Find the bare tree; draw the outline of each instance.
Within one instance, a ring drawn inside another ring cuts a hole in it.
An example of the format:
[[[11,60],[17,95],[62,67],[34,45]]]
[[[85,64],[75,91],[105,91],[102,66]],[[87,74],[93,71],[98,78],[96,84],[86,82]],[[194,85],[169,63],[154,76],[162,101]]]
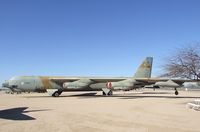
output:
[[[178,77],[192,79],[200,80],[200,44],[194,44],[196,45],[191,45],[186,47],[180,48],[177,49],[175,53],[168,57],[167,61],[166,62],[163,67],[165,72],[162,76],[165,77]]]

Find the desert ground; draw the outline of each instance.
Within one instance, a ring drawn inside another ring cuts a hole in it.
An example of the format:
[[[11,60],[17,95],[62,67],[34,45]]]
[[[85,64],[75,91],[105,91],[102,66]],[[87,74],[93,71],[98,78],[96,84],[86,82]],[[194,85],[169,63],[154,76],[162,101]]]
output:
[[[37,93],[7,94],[0,92],[0,132],[73,132],[84,132],[82,131],[91,132],[113,132],[111,131],[120,132],[125,132],[129,131],[133,132],[167,132],[171,131],[176,132],[200,132],[200,111],[197,111],[187,108],[186,104],[200,97],[200,91],[180,91],[178,96],[174,95],[174,91],[170,90],[140,90],[138,91],[130,91],[126,92],[122,91],[114,92],[114,95],[109,97],[101,96],[101,92],[68,92],[62,93],[61,97],[56,98],[48,96],[48,93]]]

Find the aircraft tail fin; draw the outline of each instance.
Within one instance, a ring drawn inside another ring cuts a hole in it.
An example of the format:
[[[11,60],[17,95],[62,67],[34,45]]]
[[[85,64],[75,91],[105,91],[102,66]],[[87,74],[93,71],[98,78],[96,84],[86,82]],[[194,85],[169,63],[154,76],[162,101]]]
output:
[[[134,78],[150,78],[151,77],[152,65],[153,61],[153,57],[146,57],[146,58],[139,67],[136,72],[134,76]]]

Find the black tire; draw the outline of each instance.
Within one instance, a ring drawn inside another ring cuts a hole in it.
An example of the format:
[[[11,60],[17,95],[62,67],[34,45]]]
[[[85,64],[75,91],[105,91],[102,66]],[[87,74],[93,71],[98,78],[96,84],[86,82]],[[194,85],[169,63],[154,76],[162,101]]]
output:
[[[108,94],[109,95],[113,95],[113,93],[111,89]]]
[[[62,91],[59,91],[59,95],[63,94],[62,93]]]
[[[102,95],[106,95],[107,94],[103,91],[102,90]]]
[[[53,97],[59,97],[59,95],[60,95],[58,91],[56,91],[55,93],[54,91]]]
[[[178,95],[179,94],[177,90],[175,91],[175,95]]]

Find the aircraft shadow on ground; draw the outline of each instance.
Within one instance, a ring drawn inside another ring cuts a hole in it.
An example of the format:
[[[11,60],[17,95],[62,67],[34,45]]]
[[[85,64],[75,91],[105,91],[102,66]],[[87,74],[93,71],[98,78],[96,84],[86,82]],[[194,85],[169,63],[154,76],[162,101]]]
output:
[[[195,98],[193,99],[198,98],[200,97],[195,96],[145,96],[143,95],[139,96],[135,95],[131,96],[122,96],[118,95],[106,96],[97,95],[95,96],[80,96],[78,97],[82,99],[85,98],[111,98],[126,99],[132,99],[147,98],[161,98],[174,99],[189,98]]]
[[[130,94],[126,94],[122,95],[118,94],[110,96],[100,95],[96,95],[96,93],[88,93],[73,95],[67,95],[61,96],[58,98],[63,97],[77,97],[81,99],[86,98],[111,98],[126,99],[131,99],[146,98],[164,98],[173,99],[178,98],[176,99],[181,98],[200,98],[196,96],[184,96],[174,95],[174,93],[164,92],[144,92],[142,93],[134,93],[136,94],[132,93],[130,96]],[[161,95],[158,95],[159,94]],[[167,94],[169,95],[166,95]]]
[[[42,96],[23,96],[26,98],[56,98],[69,97],[73,97],[86,96],[86,97],[89,96],[94,96],[98,93],[82,93],[82,94],[68,95],[62,95],[58,97],[53,97],[48,95],[46,96],[40,95]]]
[[[118,94],[110,96],[100,95],[95,95],[98,93],[94,92],[92,93],[86,93],[71,95],[62,95],[64,96],[61,95],[60,97],[80,97],[78,96],[83,97],[85,96],[86,97],[119,97],[123,95]],[[169,94],[169,92],[155,92],[157,93],[153,92],[144,92],[139,94]],[[137,93],[132,93],[131,92],[131,96],[136,96],[134,95],[139,93]],[[122,97],[125,97],[130,95],[130,94],[124,94],[126,95]]]
[[[26,98],[61,98],[74,97],[78,97],[79,99],[90,98],[111,98],[126,99],[130,99],[147,98],[164,98],[173,99],[178,98],[176,99],[181,98],[200,98],[196,96],[186,96],[174,95],[174,93],[166,92],[149,92],[137,93],[125,94],[121,95],[119,94],[115,94],[111,96],[99,95],[95,95],[98,93],[94,92],[96,93],[86,93],[71,95],[62,95],[58,97],[44,96],[26,96]],[[158,95],[159,94],[161,95]]]
[[[142,92],[144,93],[140,93],[143,94],[172,94],[169,92]],[[174,94],[174,93],[173,92],[173,94]]]
[[[46,111],[49,109],[37,110],[27,110],[27,111],[25,110],[29,108],[27,107],[18,107],[16,108],[7,109],[3,110],[0,110],[0,118],[10,120],[20,121],[27,120],[36,120],[36,118],[29,116],[23,113],[35,112],[42,111]]]
[[[141,93],[138,94],[138,93],[133,94],[133,92],[130,96],[130,94],[121,95],[119,94],[110,96],[98,95],[94,94],[96,93],[88,93],[76,95],[62,96],[60,97],[77,97],[82,99],[83,98],[102,98],[100,97],[105,98],[111,98],[126,99],[132,99],[147,98],[163,98],[174,99],[189,98],[200,98],[197,96],[187,96],[171,95],[175,93],[171,93],[171,94],[168,92],[145,92]],[[157,94],[162,94],[160,95]],[[166,95],[167,94],[169,95]]]
[[[179,96],[173,95],[175,96],[124,96],[119,99],[132,99],[145,98],[160,98],[173,99],[178,99],[189,98],[193,99],[198,98],[200,97],[194,96]]]

